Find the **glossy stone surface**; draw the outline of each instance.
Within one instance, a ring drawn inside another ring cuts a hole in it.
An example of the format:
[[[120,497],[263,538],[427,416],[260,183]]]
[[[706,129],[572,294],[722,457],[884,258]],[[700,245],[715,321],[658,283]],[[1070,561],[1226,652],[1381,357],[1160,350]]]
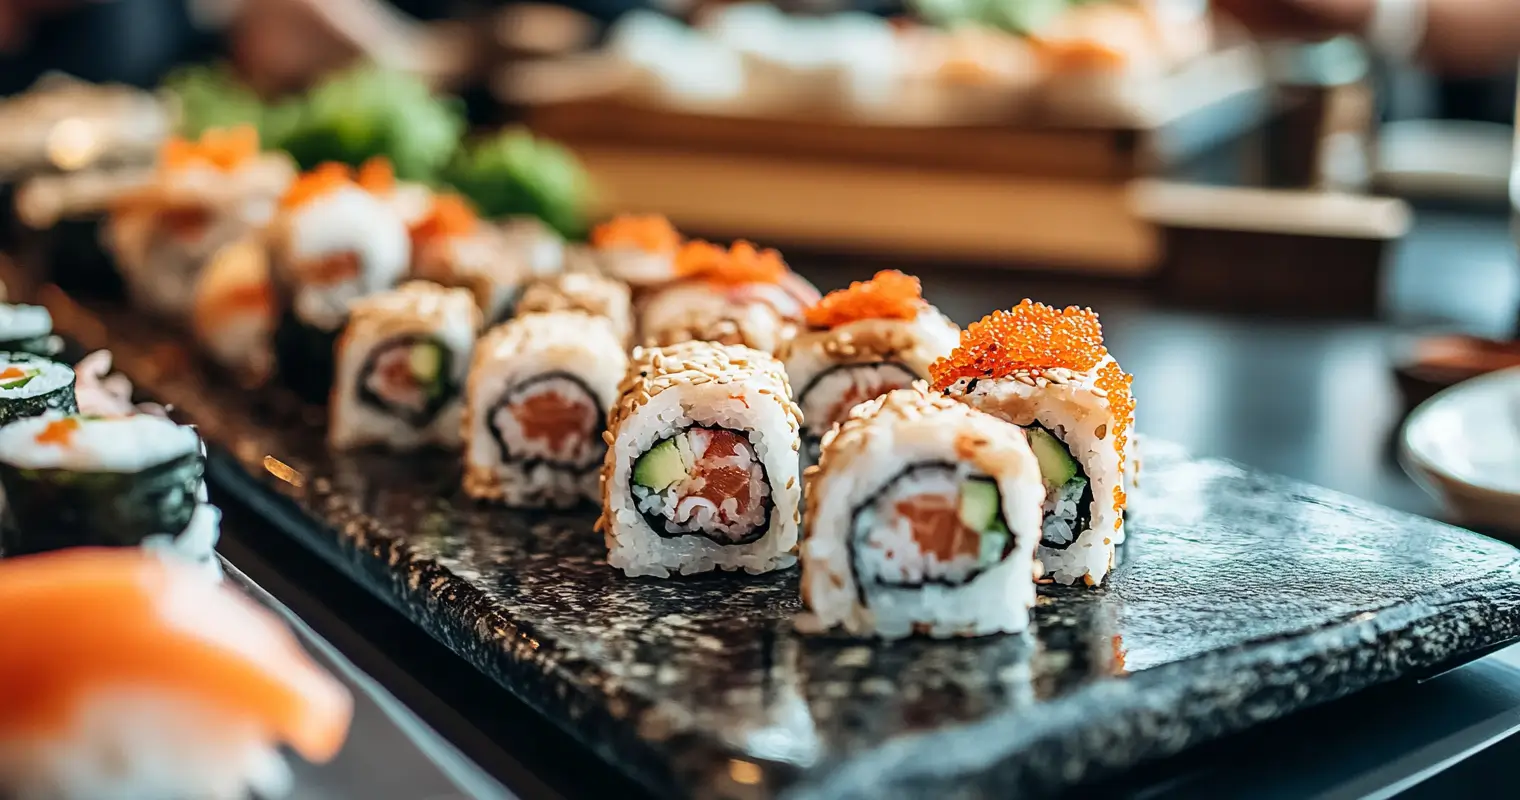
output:
[[[1156,447],[1149,451],[1126,560],[1104,589],[1050,588],[1042,593],[1033,635],[947,642],[912,640],[893,644],[796,636],[788,620],[798,609],[796,572],[759,577],[723,575],[668,581],[626,579],[606,566],[590,515],[535,515],[478,506],[461,496],[453,456],[328,455],[322,443],[321,420],[272,394],[215,388],[174,342],[121,319],[93,326],[54,311],[61,329],[97,347],[110,329],[119,365],[215,443],[210,478],[348,572],[596,751],[662,795],[823,797],[1051,793],[1374,684],[1437,671],[1520,633],[1520,552],[1490,539],[1223,462],[1191,460]]]

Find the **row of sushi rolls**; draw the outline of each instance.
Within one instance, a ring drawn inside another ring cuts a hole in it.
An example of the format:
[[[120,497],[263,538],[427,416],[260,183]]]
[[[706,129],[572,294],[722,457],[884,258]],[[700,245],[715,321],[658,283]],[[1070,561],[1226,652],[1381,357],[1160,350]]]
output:
[[[629,575],[659,578],[721,569],[759,575],[801,564],[802,630],[887,638],[971,636],[1025,631],[1039,582],[1101,584],[1114,565],[1133,473],[1131,380],[1107,350],[1094,312],[1024,301],[961,329],[923,297],[918,278],[892,270],[823,296],[769,248],[689,240],[659,215],[620,215],[594,227],[586,244],[570,244],[534,219],[483,220],[459,197],[397,180],[383,160],[298,173],[284,154],[261,151],[256,132],[234,127],[164,144],[153,180],[115,203],[104,233],[135,307],[188,329],[208,357],[247,379],[276,381],[311,402],[328,404],[328,445],[336,450],[450,448],[461,452],[463,493],[480,501],[534,509],[597,505],[608,565]],[[0,482],[5,494],[0,585],[0,784],[25,797],[236,796],[250,787],[270,795],[288,780],[277,746],[322,761],[341,746],[351,710],[347,691],[311,661],[272,614],[218,580],[218,511],[206,502],[202,439],[155,407],[136,405],[105,351],[65,365],[46,309],[16,304],[0,310]]]

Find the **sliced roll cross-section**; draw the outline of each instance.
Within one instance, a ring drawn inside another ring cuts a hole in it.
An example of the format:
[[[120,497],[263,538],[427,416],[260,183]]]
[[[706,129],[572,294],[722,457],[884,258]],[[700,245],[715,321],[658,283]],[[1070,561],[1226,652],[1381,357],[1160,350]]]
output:
[[[1115,564],[1117,545],[1124,540],[1125,468],[1134,413],[1131,379],[1106,350],[1097,317],[1090,309],[1057,309],[1027,300],[1007,312],[999,311],[968,327],[954,353],[931,366],[935,389],[1025,429],[1047,490],[1042,535],[1038,556],[1048,574],[1061,583],[1100,584]]]
[[[825,437],[818,466],[808,474],[807,534],[802,546],[802,592],[809,613],[798,621],[802,630],[819,631],[841,626],[853,634],[897,638],[919,632],[937,637],[1023,631],[1034,600],[1034,554],[1044,490],[1035,456],[1016,427],[942,396],[930,395],[921,382],[857,406],[843,425]]]
[[[598,499],[598,472],[607,450],[603,436],[607,409],[615,400],[627,363],[620,336],[606,319],[573,310],[524,316],[495,328],[481,340],[471,366],[466,402],[464,487],[471,496],[521,507],[568,507]]]
[[[842,422],[856,405],[896,389],[908,387],[913,381],[927,379],[929,364],[952,350],[960,329],[922,298],[918,279],[896,271],[881,271],[874,278],[831,293],[806,311],[807,330],[797,335],[782,352],[788,374],[800,387],[798,401],[804,415],[804,448],[809,460],[816,461],[820,439],[835,425]]]
[[[461,407],[460,396],[479,315],[468,291],[461,289],[445,289],[435,284],[418,281],[356,302],[351,320],[338,344],[337,377],[330,409],[329,439],[334,447],[345,448],[376,444],[403,450],[429,445],[450,446],[458,442]]]
[[[798,527],[801,486],[798,478],[799,416],[780,363],[770,355],[746,347],[690,342],[669,347],[636,350],[609,421],[610,447],[603,468],[603,513],[598,525],[607,537],[609,563],[631,575],[666,576],[724,569],[758,573],[791,565]]]

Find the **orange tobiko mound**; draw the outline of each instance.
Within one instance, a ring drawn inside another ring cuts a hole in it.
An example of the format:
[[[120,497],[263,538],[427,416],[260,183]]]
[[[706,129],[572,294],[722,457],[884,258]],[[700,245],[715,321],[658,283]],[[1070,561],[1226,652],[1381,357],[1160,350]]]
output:
[[[459,236],[466,236],[474,232],[478,225],[479,219],[474,210],[464,198],[453,194],[443,194],[435,197],[426,215],[411,227],[410,233],[414,243],[420,244],[431,240]]]
[[[594,227],[589,237],[591,242],[597,248],[629,247],[649,253],[674,253],[681,245],[682,237],[665,217],[658,215],[620,215]]]
[[[355,185],[352,172],[348,166],[335,162],[327,162],[297,177],[284,194],[280,202],[281,207],[289,209],[302,206],[319,197],[324,196],[344,187]]]
[[[198,140],[194,141],[179,137],[172,137],[164,142],[159,153],[159,167],[173,170],[194,166],[207,166],[223,172],[231,172],[256,157],[260,150],[259,136],[255,129],[247,124],[223,129],[214,128],[204,131]]]
[[[677,277],[704,280],[714,284],[737,285],[752,283],[780,283],[790,271],[779,253],[772,249],[759,249],[751,243],[742,240],[734,242],[729,250],[705,241],[694,240],[681,248],[674,263]]]
[[[849,287],[829,293],[806,312],[806,320],[809,326],[820,329],[831,328],[859,320],[876,319],[912,320],[925,305],[919,279],[896,270],[879,271],[871,280],[853,282]]]
[[[934,388],[942,392],[961,378],[1002,378],[1019,371],[1063,368],[1082,373],[1092,369],[1107,355],[1097,315],[1089,309],[1070,307],[1062,310],[1026,299],[1008,311],[996,311],[962,331],[959,347],[930,366],[930,373]]]

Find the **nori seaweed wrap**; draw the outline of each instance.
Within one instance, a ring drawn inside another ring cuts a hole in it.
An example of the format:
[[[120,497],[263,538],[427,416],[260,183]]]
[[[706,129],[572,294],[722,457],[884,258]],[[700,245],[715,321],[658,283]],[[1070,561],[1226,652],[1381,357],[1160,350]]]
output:
[[[55,413],[21,421],[0,431],[0,482],[8,497],[0,525],[0,543],[8,557],[76,546],[136,546],[155,534],[177,535],[189,526],[197,506],[205,463],[200,440],[193,430],[151,415],[103,418]]]

